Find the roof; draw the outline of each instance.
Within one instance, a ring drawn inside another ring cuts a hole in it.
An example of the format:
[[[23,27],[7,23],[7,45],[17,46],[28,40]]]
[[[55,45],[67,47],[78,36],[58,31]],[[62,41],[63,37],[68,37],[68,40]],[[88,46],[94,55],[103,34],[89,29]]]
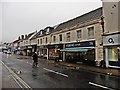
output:
[[[31,39],[31,40],[34,39],[35,39],[39,36],[40,32],[40,31],[36,33]]]
[[[29,39],[35,32],[33,32],[29,34],[25,37],[25,40]]]
[[[16,40],[14,41],[12,42],[15,43],[16,43],[20,40]]]
[[[49,26],[44,29],[38,30],[40,31],[31,38],[32,39],[33,39],[44,36],[49,35],[54,28],[55,27],[51,27]],[[50,33],[46,34],[46,30],[49,28],[50,29]],[[41,36],[40,33],[42,30],[43,32],[43,34]]]
[[[100,18],[102,15],[102,7],[99,8],[92,11],[82,15],[75,18],[62,23],[57,26],[56,29],[53,30],[53,32],[55,32],[63,29],[68,28],[75,25],[80,24],[86,23],[86,22]]]
[[[38,33],[34,35],[31,39],[33,39],[44,36],[49,35],[45,33],[47,28],[50,28],[51,29],[49,34],[53,32],[59,31],[64,29],[67,28],[80,24],[83,24],[92,20],[94,20],[99,19],[102,15],[102,7],[99,8],[94,10],[82,15],[67,21],[59,24],[52,27],[49,26],[44,29],[41,29]],[[40,31],[43,31],[43,34],[41,35],[40,36]]]

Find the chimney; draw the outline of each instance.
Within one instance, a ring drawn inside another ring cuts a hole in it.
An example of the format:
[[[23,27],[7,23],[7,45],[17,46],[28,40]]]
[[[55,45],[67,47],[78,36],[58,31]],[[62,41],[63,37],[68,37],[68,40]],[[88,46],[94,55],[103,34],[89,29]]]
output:
[[[21,35],[21,38],[24,39],[24,35]]]
[[[20,40],[20,36],[19,35],[18,40]]]
[[[27,38],[27,35],[25,35],[25,38]]]

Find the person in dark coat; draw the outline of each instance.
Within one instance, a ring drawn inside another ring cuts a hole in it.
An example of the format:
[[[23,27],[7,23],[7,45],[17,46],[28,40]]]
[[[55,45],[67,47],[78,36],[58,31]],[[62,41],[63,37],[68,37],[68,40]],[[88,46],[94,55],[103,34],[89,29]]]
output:
[[[34,61],[33,63],[33,67],[37,67],[38,63],[38,57],[37,52],[34,52],[32,56]]]

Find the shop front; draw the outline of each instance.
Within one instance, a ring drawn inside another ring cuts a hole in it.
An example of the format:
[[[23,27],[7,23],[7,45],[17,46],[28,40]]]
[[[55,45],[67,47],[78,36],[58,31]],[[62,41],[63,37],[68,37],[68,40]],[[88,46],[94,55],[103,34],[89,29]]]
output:
[[[103,43],[105,51],[105,57],[106,67],[120,68],[120,41],[119,37],[120,39],[120,34],[114,34],[116,35],[112,35],[104,36]]]
[[[20,48],[20,55],[25,55],[26,57],[27,53],[27,46],[23,46],[21,47]]]
[[[37,47],[38,55],[40,58],[44,58],[48,59],[48,49],[46,45],[42,45]]]
[[[33,52],[36,52],[37,46],[38,45],[31,45],[27,46],[27,56],[32,56]]]
[[[60,60],[61,58],[62,60],[62,52],[61,54],[60,50],[63,49],[63,44],[57,44],[53,45],[48,45],[48,53],[49,57],[48,55],[49,59],[55,60],[56,58]]]
[[[64,58],[63,56],[64,61],[72,63],[80,63],[92,65],[95,65],[95,41],[88,41],[84,42],[80,42],[72,43],[65,44],[65,48],[59,51],[63,52],[64,56],[63,54]]]

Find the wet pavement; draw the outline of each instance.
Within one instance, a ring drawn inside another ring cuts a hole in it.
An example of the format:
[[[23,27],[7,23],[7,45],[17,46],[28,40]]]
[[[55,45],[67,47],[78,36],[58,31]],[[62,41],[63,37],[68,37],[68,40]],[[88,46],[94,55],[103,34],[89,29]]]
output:
[[[32,61],[31,59],[23,58],[14,55],[10,56],[3,55],[2,61],[10,68],[21,78],[30,86],[33,88],[92,88],[99,89],[104,88],[109,89],[120,88],[119,84],[118,86],[118,81],[120,81],[120,77],[117,77],[103,74],[99,73],[91,72],[87,72],[83,69],[79,69],[79,70],[68,68],[64,66],[62,66],[58,64],[49,62],[42,60],[39,61],[39,67],[35,68],[32,68]]]

